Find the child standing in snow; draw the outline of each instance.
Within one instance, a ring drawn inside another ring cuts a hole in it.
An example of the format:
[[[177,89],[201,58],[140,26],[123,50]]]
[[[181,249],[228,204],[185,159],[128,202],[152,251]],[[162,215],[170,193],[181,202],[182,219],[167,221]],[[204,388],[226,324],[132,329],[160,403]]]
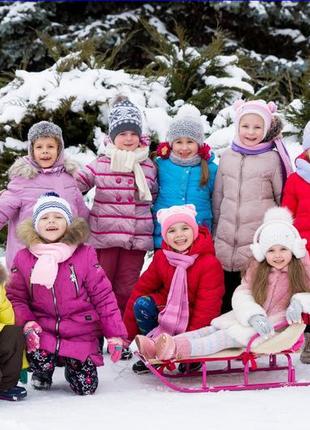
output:
[[[86,166],[85,170],[79,173],[77,179],[80,190],[84,193],[95,186],[95,194],[94,203],[90,213],[90,227],[91,233],[89,242],[96,248],[99,262],[110,280],[122,314],[125,308],[132,289],[139,277],[146,251],[153,249],[153,223],[150,209],[152,204],[153,196],[157,191],[156,168],[148,157],[149,149],[141,138],[142,128],[142,118],[139,109],[126,98],[120,96],[115,102],[109,115],[109,135],[111,142],[107,144],[104,155],[99,156],[95,161]],[[124,351],[123,359],[131,355],[129,351]]]
[[[9,301],[6,296],[4,285],[6,278],[6,274],[4,268],[0,264],[0,399],[5,400],[19,400],[26,397],[27,393],[25,388],[16,385],[18,381],[22,365],[22,357],[24,346],[24,341],[21,328],[14,325],[14,314],[11,303]]]
[[[79,395],[94,394],[98,384],[97,367],[103,364],[102,355],[99,351],[99,338],[104,335],[108,340],[109,349],[113,360],[119,359],[123,342],[127,335],[111,285],[97,259],[95,251],[91,246],[82,244],[87,239],[88,229],[85,219],[74,218],[69,203],[52,192],[41,196],[33,208],[32,220],[25,220],[18,228],[18,234],[26,247],[18,252],[13,262],[10,279],[7,288],[7,293],[13,305],[17,324],[23,327],[26,340],[27,356],[32,372],[32,385],[39,390],[46,390],[50,388],[55,367],[60,359],[65,365],[65,377],[73,391]]]
[[[224,152],[221,158],[215,182],[213,197],[214,229],[215,248],[217,256],[223,265],[225,278],[225,292],[222,313],[231,309],[231,298],[234,290],[240,284],[241,276],[241,271],[250,256],[250,244],[254,233],[262,221],[265,211],[269,208],[280,204],[282,189],[287,176],[291,173],[290,161],[279,135],[282,128],[281,120],[273,114],[276,110],[275,104],[271,102],[267,104],[259,100],[246,102],[239,100],[233,105],[236,111],[235,124],[235,136],[231,147]],[[276,147],[277,151],[272,149]]]
[[[282,205],[288,208],[292,212],[294,220],[294,225],[302,236],[307,240],[307,248],[310,253],[310,171],[310,120],[304,129],[303,138],[303,153],[295,160],[296,168],[296,172],[289,177],[284,187]],[[308,325],[305,332],[305,337],[306,341],[302,352],[300,358],[303,363],[310,364],[310,325]]]
[[[17,251],[23,247],[23,246],[16,236],[16,225],[31,215],[33,206],[39,196],[43,193],[49,190],[55,191],[69,202],[75,216],[81,216],[88,219],[88,210],[84,202],[81,194],[72,175],[77,168],[76,164],[64,160],[64,144],[62,134],[62,130],[55,123],[44,121],[35,124],[29,129],[28,136],[29,145],[28,148],[28,156],[19,158],[15,162],[9,170],[9,175],[10,181],[6,190],[0,195],[0,229],[8,222],[8,234],[6,252],[6,263],[8,268],[10,268],[14,257]]]
[[[219,316],[222,296],[224,292],[223,271],[219,262],[215,256],[211,235],[206,227],[199,227],[195,218],[196,214],[195,207],[190,204],[181,206],[173,206],[169,208],[160,210],[157,215],[161,228],[163,238],[162,249],[157,251],[149,267],[142,275],[133,290],[127,305],[124,317],[124,321],[128,331],[129,340],[133,340],[136,334],[142,333],[152,337],[156,336],[163,332],[167,332],[171,335],[200,328],[209,324],[214,317]],[[133,369],[136,373],[144,373],[145,367],[141,361],[134,364]]]
[[[274,335],[274,325],[287,321],[289,324],[302,322],[302,312],[310,312],[310,290],[309,286],[310,266],[310,261],[305,245],[305,240],[301,239],[297,230],[293,227],[291,215],[287,209],[281,208],[273,208],[268,210],[265,216],[263,225],[256,231],[251,248],[255,259],[251,263],[240,285],[233,294],[232,303],[233,310],[212,320],[211,325],[198,330],[178,335],[173,337],[166,333],[153,340],[137,335],[137,342],[140,347],[140,352],[147,358],[157,357],[161,360],[175,358],[200,357],[209,355],[225,349],[246,346],[250,338],[257,332],[261,337],[255,342],[258,343],[269,337]]]
[[[163,143],[158,146],[156,162],[158,167],[158,175],[159,191],[158,196],[153,207],[154,219],[154,245],[156,249],[160,248],[162,239],[160,224],[156,219],[156,215],[157,211],[163,208],[167,208],[173,205],[182,205],[190,203],[195,205],[197,213],[197,224],[208,227],[212,232],[212,219],[213,221],[211,199],[217,167],[214,161],[214,155],[211,153],[208,145],[204,144],[204,134],[203,127],[198,109],[191,105],[185,105],[181,107],[169,126],[167,137],[168,142]]]

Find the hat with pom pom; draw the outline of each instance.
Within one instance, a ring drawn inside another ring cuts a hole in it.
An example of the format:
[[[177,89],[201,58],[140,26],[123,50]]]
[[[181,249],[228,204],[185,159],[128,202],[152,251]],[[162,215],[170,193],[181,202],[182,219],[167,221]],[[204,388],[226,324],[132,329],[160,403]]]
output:
[[[271,126],[273,115],[277,110],[277,105],[273,102],[266,103],[265,101],[261,100],[246,101],[242,100],[237,100],[233,105],[236,113],[235,118],[236,135],[239,136],[239,127],[240,121],[243,116],[247,114],[254,114],[258,115],[263,119],[264,123],[264,138]]]
[[[113,142],[117,135],[123,132],[129,131],[133,131],[140,137],[142,133],[142,118],[141,114],[139,110],[127,97],[120,96],[116,98],[116,99],[109,114],[108,120],[109,124],[109,136]]]
[[[298,231],[293,225],[292,215],[288,209],[283,207],[274,207],[266,211],[264,218],[264,222],[256,231],[253,239],[253,243],[250,247],[256,260],[260,262],[265,259],[267,251],[274,245],[281,245],[289,249],[294,254],[296,258],[303,258],[306,254],[306,239],[301,239]]]
[[[66,200],[62,198],[56,193],[51,191],[41,195],[37,201],[33,208],[32,222],[35,230],[38,231],[38,224],[41,218],[46,214],[50,212],[54,212],[59,213],[65,218],[68,225],[72,224],[73,218],[71,208],[69,204]]]
[[[157,213],[157,217],[158,221],[161,225],[161,233],[164,240],[166,240],[166,235],[168,230],[170,226],[176,223],[183,222],[187,224],[191,227],[193,231],[194,239],[196,239],[198,235],[198,225],[195,217],[197,214],[195,206],[192,204],[187,204],[185,205],[173,206],[164,209],[160,209]]]
[[[199,110],[195,106],[188,104],[184,104],[179,110],[177,114],[173,119],[170,124],[167,134],[167,139],[171,145],[173,141],[179,138],[184,137],[190,138],[194,140],[199,146],[203,145],[204,141],[204,132],[200,114]]]
[[[303,139],[302,146],[305,151],[309,149],[310,149],[310,120],[306,125],[304,129],[303,135]]]

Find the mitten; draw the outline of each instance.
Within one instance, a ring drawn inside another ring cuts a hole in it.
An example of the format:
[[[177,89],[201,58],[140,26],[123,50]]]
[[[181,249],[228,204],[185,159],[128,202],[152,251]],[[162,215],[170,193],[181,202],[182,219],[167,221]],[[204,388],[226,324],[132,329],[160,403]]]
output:
[[[26,344],[26,349],[28,353],[36,351],[40,346],[40,339],[39,335],[42,331],[42,329],[39,324],[34,321],[28,321],[25,325],[23,329],[23,332],[25,336]]]
[[[289,325],[293,324],[294,323],[302,323],[302,316],[301,318],[302,310],[302,306],[299,301],[295,299],[291,299],[291,301],[286,311],[286,318]]]
[[[256,314],[258,315],[253,315],[249,320],[248,322],[251,327],[261,336],[265,338],[268,338],[274,331],[272,326],[268,320],[264,315],[262,315]]]
[[[114,363],[120,360],[122,353],[122,351],[124,344],[123,340],[120,338],[115,337],[107,339],[108,345],[108,351],[110,355],[110,357],[113,362]]]

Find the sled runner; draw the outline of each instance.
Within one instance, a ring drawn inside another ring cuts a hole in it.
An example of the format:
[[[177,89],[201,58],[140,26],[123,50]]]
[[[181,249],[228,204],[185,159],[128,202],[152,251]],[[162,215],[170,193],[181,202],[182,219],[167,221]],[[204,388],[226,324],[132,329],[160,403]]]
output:
[[[211,392],[217,392],[221,390],[228,390],[232,391],[243,390],[250,390],[274,388],[289,386],[305,386],[310,385],[310,381],[302,381],[298,382],[296,379],[295,370],[291,355],[299,349],[303,342],[303,333],[305,328],[305,324],[294,324],[288,327],[285,323],[275,326],[275,330],[279,332],[271,338],[256,346],[252,344],[259,336],[258,334],[254,335],[250,340],[246,348],[239,348],[223,350],[215,354],[204,357],[191,358],[178,360],[176,359],[161,361],[154,359],[147,359],[137,352],[138,357],[144,362],[148,369],[166,385],[175,391],[188,393]],[[286,371],[285,381],[263,382],[256,383],[250,382],[250,375],[262,371],[267,372]],[[210,375],[231,375],[240,373],[242,378],[241,383],[225,385],[218,385],[210,384],[209,379]],[[175,382],[184,377],[199,377],[200,383],[195,386],[189,387]],[[221,363],[222,361],[227,365],[223,368],[209,369],[211,363]],[[174,372],[180,363],[184,363],[187,370],[183,373],[178,372]],[[191,371],[190,366],[193,363],[201,363],[201,369],[197,371]],[[284,364],[279,365],[277,361],[278,356],[282,356],[286,359]],[[268,358],[268,364],[258,365],[263,357]]]

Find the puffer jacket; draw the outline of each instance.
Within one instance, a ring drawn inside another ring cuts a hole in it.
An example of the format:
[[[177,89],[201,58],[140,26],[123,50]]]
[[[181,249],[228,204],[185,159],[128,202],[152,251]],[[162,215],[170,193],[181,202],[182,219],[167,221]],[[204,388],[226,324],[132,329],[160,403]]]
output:
[[[280,270],[272,268],[268,279],[268,284],[267,297],[265,302],[262,307],[254,301],[251,288],[251,280],[253,279],[255,267],[257,267],[258,262],[253,262],[243,278],[240,286],[235,291],[232,298],[232,306],[233,310],[220,316],[212,321],[211,325],[219,329],[227,330],[227,334],[239,342],[244,346],[246,346],[251,337],[257,332],[249,325],[249,319],[253,316],[258,314],[266,316],[273,326],[279,323],[286,322],[285,312],[292,298],[296,299],[302,306],[302,312],[306,313],[310,313],[310,292],[297,293],[291,296],[289,286],[288,272],[287,268]],[[308,254],[302,260],[304,267],[310,280],[310,262]],[[259,338],[255,344],[262,342],[264,338]]]
[[[153,249],[153,222],[150,208],[153,202],[143,201],[139,200],[138,193],[133,172],[127,173],[111,172],[110,165],[110,159],[104,155],[99,157],[91,163],[85,167],[85,169],[77,174],[76,179],[81,192],[85,192],[96,186],[94,202],[91,210],[89,219],[91,234],[88,242],[95,247],[103,249],[114,247],[119,247],[131,250],[149,250]],[[157,192],[156,169],[151,160],[148,159],[141,164],[149,188],[154,198]]]
[[[64,170],[60,172],[53,172],[53,169],[40,169],[30,164],[22,157],[15,161],[9,171],[10,181],[6,190],[1,193],[0,198],[0,229],[8,223],[8,232],[6,252],[6,263],[8,268],[10,268],[14,257],[18,250],[22,249],[23,245],[18,239],[16,235],[16,227],[22,221],[32,216],[33,207],[39,197],[46,192],[53,191],[69,202],[74,216],[80,216],[88,220],[88,210],[84,202],[83,197],[77,186],[75,181],[72,175],[77,168],[77,165],[71,162],[64,163]]]
[[[217,168],[217,166],[214,161],[214,155],[213,153],[208,161],[209,179],[206,185],[202,187],[200,185],[201,165],[191,166],[181,166],[174,163],[169,159],[163,159],[159,157],[155,160],[158,166],[158,173],[159,193],[152,209],[154,220],[154,245],[156,249],[160,248],[162,241],[160,224],[158,222],[156,216],[157,211],[163,208],[167,208],[174,205],[194,204],[197,212],[196,220],[198,224],[207,227],[212,231],[213,216],[212,211],[212,205],[211,201]]]
[[[6,279],[6,274],[4,269],[1,264],[0,267],[0,331],[2,331],[3,327],[6,325],[13,325],[15,320],[12,306],[10,302],[6,296],[6,292],[4,286],[4,282]]]
[[[61,241],[68,244],[77,244],[78,246],[72,256],[58,265],[58,273],[54,285],[51,289],[39,284],[29,284],[31,273],[37,259],[27,248],[20,250],[15,257],[11,271],[11,275],[7,288],[7,294],[12,303],[15,312],[16,324],[23,326],[28,321],[35,321],[41,326],[43,331],[40,335],[40,348],[52,353],[57,353],[61,356],[74,358],[83,361],[89,356],[97,366],[103,363],[102,356],[99,352],[98,338],[103,335],[108,338],[115,337],[127,338],[127,332],[122,320],[111,285],[103,270],[98,263],[95,250],[91,246],[83,244],[88,232],[86,222],[80,218],[76,218]],[[26,246],[41,241],[30,222],[23,225],[22,238]]]
[[[249,246],[252,242],[255,231],[261,224],[266,210],[280,204],[283,183],[280,158],[276,151],[271,151],[256,155],[243,155],[229,148],[222,155],[216,177],[213,195],[213,207],[216,255],[222,263],[224,269],[228,271],[240,271],[244,267],[251,255]]]
[[[189,319],[187,331],[194,330],[210,324],[211,320],[216,316],[220,314],[222,299],[224,292],[224,286],[223,271],[219,262],[214,254],[214,249],[211,236],[207,228],[200,227],[199,231],[199,235],[192,245],[188,255],[199,254],[193,265],[187,269],[188,294],[189,308]],[[162,249],[155,252],[153,260],[148,268],[142,275],[134,287],[127,304],[124,316],[124,321],[128,331],[129,339],[132,340],[138,332],[138,328],[136,322],[133,310],[133,306],[137,298],[141,296],[148,296],[152,297],[160,311],[163,310],[166,304],[172,279],[176,268],[169,263]],[[169,249],[166,243],[162,242],[163,249]]]

